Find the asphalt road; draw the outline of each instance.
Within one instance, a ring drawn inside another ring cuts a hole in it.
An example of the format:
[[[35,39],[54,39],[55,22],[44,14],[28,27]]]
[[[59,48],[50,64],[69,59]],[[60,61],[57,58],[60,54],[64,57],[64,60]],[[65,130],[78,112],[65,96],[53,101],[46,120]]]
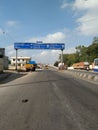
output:
[[[80,79],[78,79],[66,74],[66,73],[48,70],[41,70],[43,71],[30,72],[26,75],[18,76],[15,80],[15,76],[10,76],[7,80],[6,79],[4,84],[0,85],[0,130],[98,130],[98,86],[97,84],[93,84]]]

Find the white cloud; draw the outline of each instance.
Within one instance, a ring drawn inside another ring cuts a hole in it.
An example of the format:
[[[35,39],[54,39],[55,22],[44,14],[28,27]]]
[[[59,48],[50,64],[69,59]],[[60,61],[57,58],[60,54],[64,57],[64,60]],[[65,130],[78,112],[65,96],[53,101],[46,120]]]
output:
[[[2,33],[2,29],[0,29],[0,35],[2,35],[3,31]]]
[[[47,41],[50,42],[63,42],[64,41],[66,37],[64,33],[60,32],[58,32],[56,33],[47,35],[45,39],[44,37],[44,41],[47,42]]]
[[[11,21],[13,20],[9,21],[6,22],[7,26],[11,26],[9,27],[14,26],[18,23],[15,21]]]
[[[92,36],[98,35],[98,28],[97,30],[98,23],[97,25],[98,21],[98,12],[97,14],[98,10],[98,0],[76,0],[73,2],[68,2],[65,0],[64,0],[62,5],[61,8],[66,8],[67,6],[71,6],[70,10],[71,9],[73,10],[75,15],[73,16],[77,16],[76,21],[77,27],[76,29],[78,33],[86,36],[89,36],[92,35],[90,36],[94,35]]]
[[[72,8],[73,2],[72,1],[64,0],[63,1],[61,5],[62,10],[63,9],[68,7],[71,8]]]
[[[47,56],[48,53],[46,51],[42,51],[40,55],[41,56]]]
[[[78,19],[77,22],[79,25],[77,28],[77,30],[81,32],[81,33],[89,36],[90,35],[97,35],[98,33],[98,29],[96,29],[98,25],[98,18],[92,14],[86,14],[86,15]]]
[[[39,37],[31,38],[27,41],[31,42],[42,41],[46,43],[50,43],[48,42],[52,43],[57,42],[64,42],[66,38],[66,35],[62,32],[57,32],[53,34],[49,34],[44,37]]]
[[[61,6],[62,9],[67,8],[65,7],[71,6],[67,3],[63,3]]]
[[[5,33],[0,27],[0,35],[3,35]]]
[[[98,8],[98,0],[76,0],[74,4],[73,5],[74,10],[80,13],[81,10],[82,16],[79,16],[77,20],[76,21],[78,24],[77,30],[81,33],[87,36],[87,35],[90,36],[88,35],[93,35],[93,36],[98,34],[98,29],[96,29],[98,25],[97,22],[98,24],[98,14],[97,16]]]
[[[94,10],[98,8],[98,0],[75,0],[75,2],[73,4],[73,8],[79,10],[93,10],[94,8]]]
[[[70,48],[66,50],[64,50],[64,54],[69,54],[77,52],[75,51],[77,50],[73,47],[74,48]]]
[[[52,51],[54,50],[43,50],[39,52],[40,51],[36,50],[31,52],[33,52],[33,55],[31,56],[33,60],[34,60],[39,63],[39,62],[42,63],[52,63],[53,64],[57,59],[58,61],[59,54],[61,53],[60,49],[58,52],[58,50]],[[35,52],[35,53],[34,54],[34,52]]]
[[[52,53],[55,54],[60,52],[60,50],[51,50]]]
[[[57,43],[55,42],[60,43],[67,41],[66,40],[66,35],[62,32],[57,32],[53,34],[49,34],[44,37],[39,37],[31,38],[27,41],[31,42],[42,41],[45,43]],[[59,50],[50,50],[52,51],[48,50],[47,51],[45,50],[43,51],[41,51],[38,55],[37,53],[35,57],[34,55],[31,57],[35,58],[36,56],[36,60],[41,62],[41,61],[49,63],[53,63],[58,59],[60,52]]]
[[[15,52],[14,47],[15,46],[11,45],[9,46],[8,46],[4,49],[6,49],[6,55],[10,57],[11,56],[15,56]]]

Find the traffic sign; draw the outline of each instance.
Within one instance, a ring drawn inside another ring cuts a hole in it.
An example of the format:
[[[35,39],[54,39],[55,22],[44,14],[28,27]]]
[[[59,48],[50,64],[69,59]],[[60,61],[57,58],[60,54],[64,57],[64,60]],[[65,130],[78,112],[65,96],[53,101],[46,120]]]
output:
[[[14,48],[17,49],[49,49],[60,50],[64,50],[65,48],[65,44],[63,43],[14,43]]]

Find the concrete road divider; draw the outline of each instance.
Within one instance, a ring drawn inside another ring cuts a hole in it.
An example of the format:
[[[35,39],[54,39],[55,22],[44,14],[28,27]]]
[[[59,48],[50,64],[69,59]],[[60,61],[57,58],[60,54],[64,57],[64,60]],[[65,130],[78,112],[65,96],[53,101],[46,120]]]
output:
[[[70,74],[74,77],[77,77],[78,79],[78,77],[86,80],[93,81],[97,83],[98,83],[98,73],[90,72],[83,71],[81,70],[82,71],[70,70],[66,70],[63,72]]]

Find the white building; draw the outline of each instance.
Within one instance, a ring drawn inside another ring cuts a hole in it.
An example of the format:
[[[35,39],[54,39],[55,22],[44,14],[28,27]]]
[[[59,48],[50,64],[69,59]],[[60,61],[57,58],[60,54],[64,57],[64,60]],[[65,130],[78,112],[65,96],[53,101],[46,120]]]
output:
[[[20,56],[22,57],[17,57],[17,61],[16,62],[16,57],[10,57],[10,60],[11,66],[15,67],[17,62],[17,67],[20,68],[24,67],[24,66],[27,62],[31,60],[31,57],[24,57]]]

